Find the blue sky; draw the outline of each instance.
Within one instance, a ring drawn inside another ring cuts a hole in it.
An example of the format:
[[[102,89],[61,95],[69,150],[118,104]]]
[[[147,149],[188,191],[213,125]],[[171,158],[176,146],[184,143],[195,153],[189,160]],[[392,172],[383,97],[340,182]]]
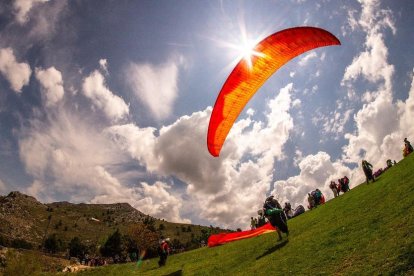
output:
[[[359,162],[365,157],[376,169],[384,167],[386,159],[401,160],[402,138],[414,139],[413,115],[414,107],[412,32],[414,3],[408,0],[394,1],[367,0],[353,1],[319,1],[295,0],[253,1],[92,1],[15,0],[0,6],[0,194],[18,190],[32,195],[44,202],[61,201],[100,203],[127,202],[143,212],[172,221],[231,227],[246,227],[267,195],[274,194],[283,202],[290,201],[294,207],[306,203],[305,194],[318,187],[330,198],[329,182],[345,175],[351,178],[351,187],[364,180]],[[267,81],[248,104],[231,131],[219,159],[208,155],[206,143],[207,128],[212,106],[225,80],[237,62],[238,52],[228,45],[241,45],[243,31],[250,40],[262,39],[275,32],[295,26],[314,26],[326,29],[339,38],[343,45],[318,49],[306,53],[289,62]]]

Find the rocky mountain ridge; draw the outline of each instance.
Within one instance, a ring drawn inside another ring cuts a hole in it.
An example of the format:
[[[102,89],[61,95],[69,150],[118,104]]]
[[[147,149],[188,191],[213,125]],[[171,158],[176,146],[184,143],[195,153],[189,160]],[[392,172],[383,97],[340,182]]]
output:
[[[101,204],[71,203],[66,201],[49,203],[41,203],[35,198],[17,191],[13,191],[6,196],[0,196],[0,245],[24,248],[40,249],[47,238],[55,235],[62,243],[67,245],[74,237],[78,237],[84,243],[97,248],[105,242],[109,235],[118,230],[122,233],[127,233],[130,227],[139,224],[149,224],[151,229],[160,236],[164,236],[183,244],[186,249],[198,247],[201,242],[206,242],[209,233],[227,232],[232,230],[209,226],[175,223],[152,217],[137,210],[127,203]]]
[[[127,203],[103,204],[87,204],[83,203],[77,204],[65,202],[42,203],[32,196],[26,195],[17,191],[13,191],[6,196],[0,196],[0,203],[0,236],[8,240],[22,239],[38,246],[46,236],[54,233],[58,233],[64,238],[78,234],[82,235],[82,232],[93,232],[95,236],[109,232],[114,228],[133,223],[138,223],[148,216],[137,210]]]

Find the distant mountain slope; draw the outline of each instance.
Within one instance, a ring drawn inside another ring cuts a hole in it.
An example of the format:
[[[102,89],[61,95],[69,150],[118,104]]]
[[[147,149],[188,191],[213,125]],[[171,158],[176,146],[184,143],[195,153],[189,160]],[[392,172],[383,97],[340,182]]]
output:
[[[92,244],[102,244],[107,238],[111,234],[118,228],[122,233],[132,224],[140,223],[144,220],[149,218],[154,220],[154,228],[161,235],[179,240],[183,244],[188,243],[201,235],[202,229],[210,231],[210,227],[187,224],[173,223],[158,219],[153,218],[137,210],[127,203],[105,204],[75,204],[67,202],[58,202],[47,204],[40,203],[33,197],[17,192],[11,192],[8,196],[0,196],[0,244],[2,239],[10,242],[17,239],[25,240],[33,245],[33,248],[38,248],[42,243],[45,238],[53,234],[66,243],[76,236],[84,242]],[[197,243],[190,246],[194,247],[198,247]],[[220,231],[214,228],[214,232]]]
[[[128,203],[106,204],[74,204],[66,202],[58,202],[47,204],[42,204],[33,197],[15,191],[6,196],[0,197],[0,219],[2,222],[0,225],[0,236],[10,239],[23,239],[35,245],[39,245],[46,235],[57,233],[62,240],[70,240],[75,235],[83,237],[85,239],[93,239],[98,240],[118,227],[122,228],[125,225],[142,221],[145,215],[132,207]]]
[[[289,221],[290,234],[289,241],[277,242],[277,235],[273,233],[212,248],[205,248],[170,256],[165,267],[158,268],[156,259],[145,262],[139,267],[135,264],[114,265],[81,273],[85,275],[322,275],[414,275],[414,154],[406,158],[380,176],[375,183],[363,184],[315,209]]]

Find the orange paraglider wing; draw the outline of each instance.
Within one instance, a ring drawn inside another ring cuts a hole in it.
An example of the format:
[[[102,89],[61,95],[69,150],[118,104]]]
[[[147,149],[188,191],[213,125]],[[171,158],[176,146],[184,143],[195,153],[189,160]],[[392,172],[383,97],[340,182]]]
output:
[[[334,45],[340,45],[340,41],[333,35],[327,31],[319,28],[311,27],[296,27],[294,28],[286,29],[269,36],[255,46],[254,51],[260,53],[260,55],[251,57],[251,65],[244,59],[239,62],[228,77],[221,90],[218,96],[211,115],[207,137],[207,144],[209,152],[214,156],[218,157],[225,140],[233,124],[245,106],[251,98],[270,76],[291,59],[307,51],[320,47]]]

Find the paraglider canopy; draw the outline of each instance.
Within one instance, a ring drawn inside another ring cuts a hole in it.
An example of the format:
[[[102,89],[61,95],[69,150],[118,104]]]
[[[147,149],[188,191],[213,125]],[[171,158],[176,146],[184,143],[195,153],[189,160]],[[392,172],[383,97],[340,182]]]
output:
[[[207,144],[210,154],[216,157],[219,155],[224,142],[233,124],[243,109],[250,99],[272,74],[291,59],[307,51],[320,47],[334,45],[340,45],[340,41],[333,35],[327,31],[319,28],[311,27],[295,27],[275,33],[267,37],[256,45],[252,51],[253,54],[247,59],[243,59],[238,63],[229,76],[223,86],[217,98],[211,115],[207,137]]]

